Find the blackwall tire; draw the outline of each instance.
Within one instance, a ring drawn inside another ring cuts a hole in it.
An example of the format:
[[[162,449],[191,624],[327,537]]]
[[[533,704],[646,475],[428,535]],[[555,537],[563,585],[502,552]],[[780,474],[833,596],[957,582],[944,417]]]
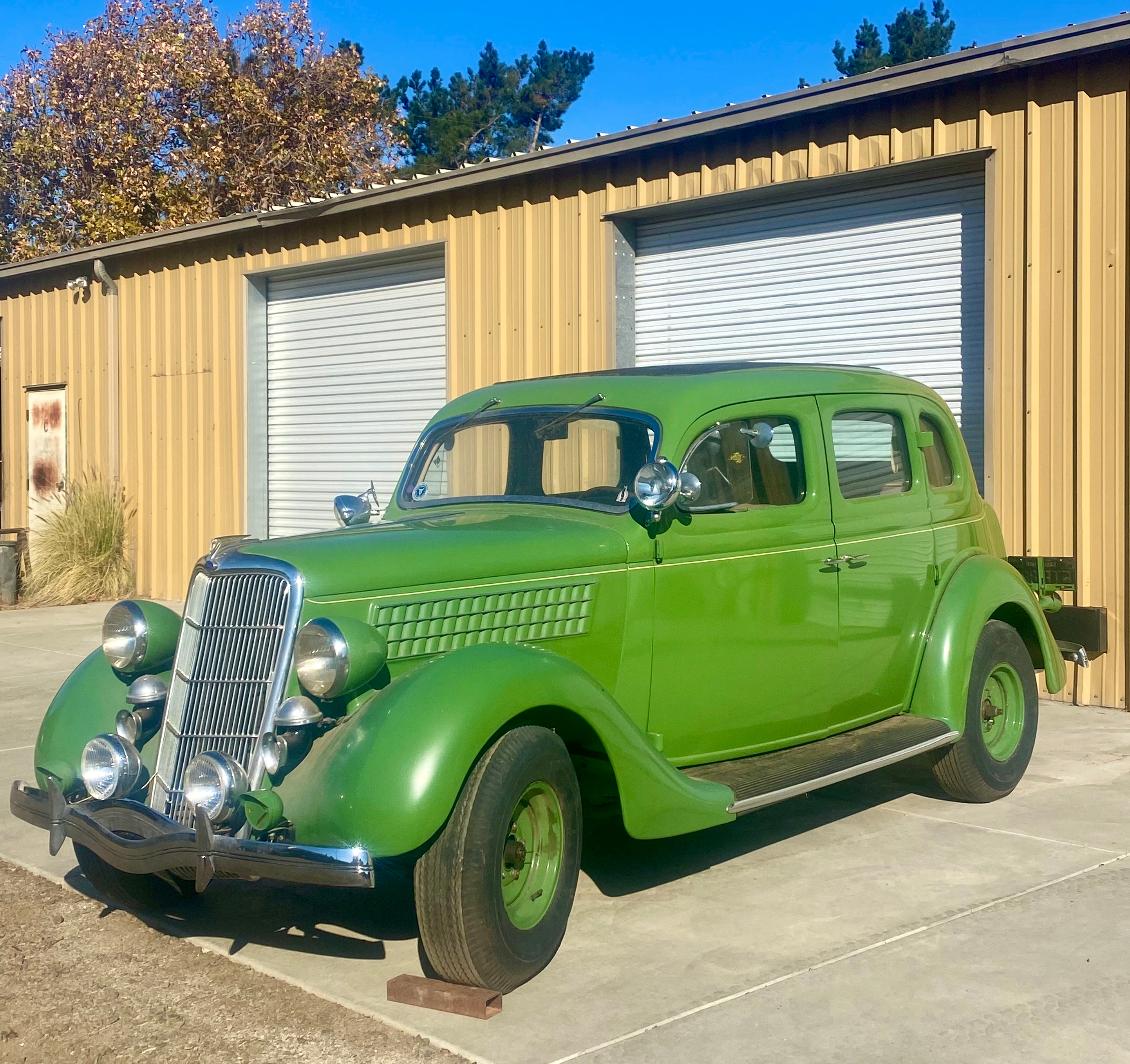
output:
[[[81,871],[98,893],[127,909],[138,911],[161,911],[182,904],[186,898],[195,897],[194,884],[171,877],[167,880],[157,875],[126,873],[116,868],[82,845],[74,842],[74,852]]]
[[[482,756],[466,780],[449,821],[417,863],[414,873],[416,907],[423,951],[438,976],[452,982],[508,993],[540,972],[552,960],[562,940],[573,903],[580,864],[582,820],[580,793],[569,754],[559,736],[544,728],[523,725],[503,735]]]
[[[967,700],[963,736],[933,764],[934,777],[949,796],[960,801],[986,803],[1006,796],[1018,785],[1030,761],[1038,725],[1038,694],[1033,664],[1023,641],[1014,628],[1000,621],[989,621],[983,630],[973,658]]]

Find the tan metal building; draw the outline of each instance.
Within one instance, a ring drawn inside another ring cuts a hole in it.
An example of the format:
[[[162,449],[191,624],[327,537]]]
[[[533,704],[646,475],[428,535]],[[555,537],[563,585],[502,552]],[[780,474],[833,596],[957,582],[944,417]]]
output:
[[[190,566],[216,534],[288,532],[328,521],[328,496],[376,480],[386,488],[411,437],[442,398],[501,379],[644,362],[761,356],[884,364],[927,380],[955,404],[1012,552],[1074,556],[1079,570],[1078,601],[1108,608],[1112,648],[1068,692],[1080,701],[1125,707],[1128,675],[1127,172],[1130,17],[1124,15],[415,180],[1,267],[3,525],[19,526],[59,478],[88,469],[119,477],[134,504],[137,581],[141,593],[179,598]],[[34,434],[49,422],[62,441],[51,469]]]

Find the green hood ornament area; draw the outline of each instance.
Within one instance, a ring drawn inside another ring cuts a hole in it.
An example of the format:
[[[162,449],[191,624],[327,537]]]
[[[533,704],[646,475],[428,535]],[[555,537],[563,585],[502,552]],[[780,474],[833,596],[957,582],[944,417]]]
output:
[[[1007,559],[996,517],[983,501],[955,420],[937,395],[912,381],[876,371],[733,364],[615,372],[502,384],[453,400],[425,429],[381,518],[373,491],[336,499],[337,530],[281,540],[218,540],[191,575],[182,616],[152,601],[123,601],[108,611],[102,641],[67,679],[46,711],[35,748],[35,780],[11,785],[12,812],[47,831],[52,853],[69,840],[93,885],[135,906],[156,905],[167,891],[193,896],[218,876],[371,888],[386,857],[412,863],[422,945],[433,968],[446,979],[507,992],[545,968],[561,943],[577,883],[585,813],[606,804],[636,839],[670,836],[728,823],[737,816],[918,754],[955,799],[982,802],[1006,796],[1024,774],[1037,728],[1037,670],[1051,692],[1065,684],[1064,657],[1034,592]]]

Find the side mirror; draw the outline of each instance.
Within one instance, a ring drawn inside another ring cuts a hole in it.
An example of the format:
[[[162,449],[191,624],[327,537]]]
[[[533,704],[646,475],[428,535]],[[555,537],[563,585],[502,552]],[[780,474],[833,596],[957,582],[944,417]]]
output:
[[[372,516],[371,507],[368,499],[358,496],[346,494],[341,494],[334,498],[333,504],[335,516],[339,525],[346,527],[351,527],[367,524]]]
[[[668,459],[661,457],[641,467],[634,480],[633,489],[636,498],[645,509],[657,514],[677,501],[694,502],[701,494],[701,484],[698,477],[687,471],[681,473]]]

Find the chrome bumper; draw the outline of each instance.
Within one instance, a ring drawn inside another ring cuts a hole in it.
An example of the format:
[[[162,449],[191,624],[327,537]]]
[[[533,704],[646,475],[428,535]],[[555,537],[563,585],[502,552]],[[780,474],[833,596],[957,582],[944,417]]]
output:
[[[123,872],[138,874],[194,869],[197,892],[203,891],[216,874],[247,879],[267,879],[308,884],[356,887],[373,887],[373,864],[367,851],[361,848],[335,848],[250,840],[215,834],[205,815],[197,810],[194,829],[189,829],[141,803],[129,800],[97,801],[92,799],[69,805],[53,782],[46,791],[17,780],[11,786],[10,807],[14,816],[49,832],[49,850],[54,856],[68,837]]]

